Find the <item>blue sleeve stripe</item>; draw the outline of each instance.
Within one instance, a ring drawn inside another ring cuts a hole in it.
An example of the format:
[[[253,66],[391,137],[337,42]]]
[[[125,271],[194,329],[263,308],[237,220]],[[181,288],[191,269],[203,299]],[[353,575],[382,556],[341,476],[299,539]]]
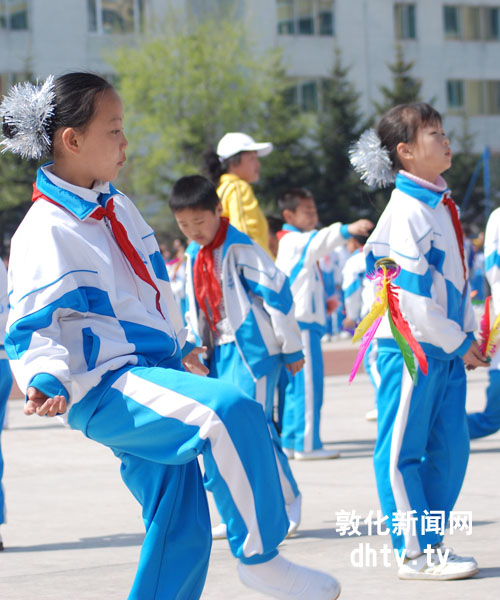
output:
[[[303,268],[305,261],[306,254],[310,244],[313,238],[317,235],[318,231],[314,231],[309,238],[307,243],[304,248],[299,260],[293,268],[290,274],[289,279],[290,285],[292,285],[300,272]]]
[[[395,284],[404,290],[417,295],[430,298],[431,296],[432,277],[429,270],[427,271],[425,275],[420,275],[401,269],[400,273],[394,281]]]
[[[142,237],[141,239],[144,240],[148,238],[149,237],[154,236],[154,232],[153,231],[147,235]]]
[[[492,253],[488,255],[485,259],[485,270],[488,271],[494,267],[496,266],[496,267],[500,268],[500,255],[495,251],[492,252]]]
[[[345,299],[346,298],[348,298],[356,292],[361,286],[361,280],[358,276],[355,281],[346,288],[343,290]]]
[[[287,315],[293,304],[293,297],[289,285],[285,282],[280,292],[271,289],[250,279],[245,279],[246,283],[250,290],[256,295],[262,298],[270,306]]]
[[[351,235],[348,230],[349,225],[347,224],[342,224],[340,230],[341,234],[344,239],[348,239],[352,236]]]
[[[157,278],[164,281],[169,281],[169,278],[165,262],[160,252],[157,251],[150,255],[149,254],[149,258],[153,267],[153,269]]]
[[[84,313],[93,313],[111,317],[115,316],[107,293],[100,289],[89,287],[80,287],[65,294],[53,302],[41,309],[24,317],[13,323],[5,337],[5,345],[8,356],[12,359],[20,358],[29,347],[34,332],[48,327],[52,322],[54,313],[60,309],[69,309]]]
[[[53,285],[60,281],[65,277],[72,274],[77,273],[82,273],[80,272],[87,273],[98,274],[98,272],[93,270],[88,270],[83,269],[79,270],[75,270],[69,271],[65,273],[55,280],[48,284],[39,288],[32,290],[20,298],[18,302],[22,301],[25,298],[32,294],[48,288]],[[10,295],[12,294],[12,290],[9,294]]]

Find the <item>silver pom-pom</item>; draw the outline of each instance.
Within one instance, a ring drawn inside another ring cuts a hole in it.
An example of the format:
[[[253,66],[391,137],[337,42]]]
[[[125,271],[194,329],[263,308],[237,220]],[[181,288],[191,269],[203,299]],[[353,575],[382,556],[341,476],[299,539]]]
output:
[[[385,187],[391,184],[395,179],[395,174],[389,154],[388,150],[381,144],[381,140],[374,129],[368,129],[362,134],[357,142],[353,145],[349,151],[349,155],[351,163],[356,171],[361,174],[361,179],[367,183],[370,187]]]
[[[28,82],[16,84],[4,98],[0,106],[0,116],[7,125],[14,133],[12,139],[6,138],[0,143],[3,152],[8,150],[25,158],[38,159],[50,150],[50,140],[47,128],[54,111],[54,77],[50,74],[42,85]]]

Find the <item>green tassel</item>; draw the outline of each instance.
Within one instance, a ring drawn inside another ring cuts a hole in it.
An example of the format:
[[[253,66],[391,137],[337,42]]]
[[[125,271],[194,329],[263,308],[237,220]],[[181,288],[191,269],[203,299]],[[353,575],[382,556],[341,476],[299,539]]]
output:
[[[409,373],[415,385],[417,384],[417,376],[418,372],[416,367],[413,353],[407,341],[400,333],[397,329],[394,323],[391,315],[389,309],[387,312],[392,333],[398,346],[402,352],[403,358]]]

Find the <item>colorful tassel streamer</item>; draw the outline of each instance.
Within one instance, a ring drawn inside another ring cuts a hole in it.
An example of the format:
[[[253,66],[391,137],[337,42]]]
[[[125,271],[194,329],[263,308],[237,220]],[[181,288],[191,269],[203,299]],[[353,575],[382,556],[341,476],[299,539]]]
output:
[[[487,359],[491,359],[498,349],[497,341],[500,334],[500,313],[496,318],[492,326],[490,328],[490,313],[491,295],[486,298],[484,311],[480,325],[480,336],[481,342],[479,346],[480,351]]]
[[[414,382],[417,380],[417,368],[415,364],[415,356],[422,372],[426,375],[428,370],[428,364],[422,348],[413,335],[407,322],[404,318],[400,310],[397,292],[398,288],[390,282],[399,275],[400,268],[395,261],[389,258],[381,258],[375,264],[375,273],[366,275],[371,279],[378,279],[377,286],[377,295],[369,312],[357,327],[353,337],[353,343],[362,338],[362,342],[349,377],[349,384],[353,381],[368,347],[375,334],[384,314],[387,313],[392,333],[396,342],[402,353],[405,364]],[[498,329],[500,334],[500,319],[499,317]]]

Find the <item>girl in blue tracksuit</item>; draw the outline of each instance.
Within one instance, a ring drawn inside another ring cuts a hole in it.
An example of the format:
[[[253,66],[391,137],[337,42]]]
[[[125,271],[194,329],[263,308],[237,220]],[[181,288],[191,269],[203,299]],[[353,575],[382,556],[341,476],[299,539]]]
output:
[[[463,245],[463,236],[457,211],[441,174],[452,165],[449,141],[443,132],[440,114],[425,103],[397,106],[383,116],[378,127],[378,152],[389,165],[387,176],[397,173],[391,198],[364,248],[368,272],[373,271],[375,261],[382,257],[391,257],[401,266],[401,272],[394,282],[399,288],[400,305],[427,357],[429,373],[425,376],[419,371],[417,381],[413,382],[404,364],[402,354],[392,337],[386,317],[379,328],[377,364],[381,379],[377,400],[378,414],[378,434],[374,458],[376,479],[381,506],[391,532],[394,547],[407,558],[399,572],[399,578],[452,579],[468,577],[478,571],[475,559],[458,557],[450,551],[444,566],[437,560],[437,548],[441,548],[445,524],[458,496],[465,474],[469,451],[469,443],[465,410],[465,366],[487,366],[474,338],[475,322],[470,301]],[[437,512],[444,516],[440,527],[432,527],[425,518]],[[368,156],[365,169],[369,174],[376,162]],[[430,563],[424,551],[428,545],[435,550]],[[401,515],[408,520],[404,527],[397,526]]]
[[[136,600],[162,599],[195,600],[201,596],[210,554],[210,519],[197,456],[202,453],[207,484],[228,527],[229,544],[238,561],[241,581],[259,591],[282,598],[336,598],[340,590],[336,581],[327,575],[292,564],[277,553],[277,546],[286,534],[288,523],[272,446],[262,408],[230,384],[196,375],[203,370],[191,345],[185,343],[186,334],[169,285],[166,269],[153,233],[128,198],[111,186],[126,158],[127,141],[123,132],[121,99],[104,79],[88,73],[71,73],[54,80],[50,76],[42,86],[27,84],[16,87],[0,106],[6,148],[34,159],[49,151],[54,161],[39,169],[33,195],[34,203],[12,240],[9,274],[10,310],[5,344],[16,379],[26,396],[25,413],[52,416],[63,413],[69,425],[110,448],[121,461],[121,477],[141,505],[146,533],[130,598]],[[249,427],[240,427],[242,417]]]

